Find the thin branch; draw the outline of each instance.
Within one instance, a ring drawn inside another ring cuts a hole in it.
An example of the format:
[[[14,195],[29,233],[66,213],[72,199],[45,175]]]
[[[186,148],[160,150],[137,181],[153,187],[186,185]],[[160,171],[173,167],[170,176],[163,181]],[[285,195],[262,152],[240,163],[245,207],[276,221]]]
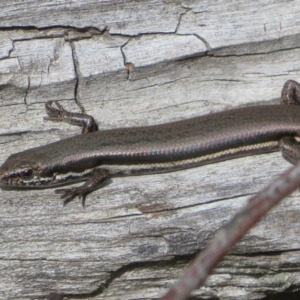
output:
[[[225,255],[248,231],[254,225],[272,208],[276,205],[283,199],[297,189],[300,185],[300,163],[292,167],[267,187],[255,196],[250,198],[245,208],[239,213],[226,225],[218,231],[215,237],[201,253],[196,258],[186,271],[183,276],[160,300],[183,300],[187,298],[192,291],[200,287],[205,281],[216,265]]]

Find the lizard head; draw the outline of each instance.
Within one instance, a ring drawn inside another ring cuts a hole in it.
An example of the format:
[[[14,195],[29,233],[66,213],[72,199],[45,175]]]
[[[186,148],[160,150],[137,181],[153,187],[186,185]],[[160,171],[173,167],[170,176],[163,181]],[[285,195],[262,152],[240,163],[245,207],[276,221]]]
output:
[[[0,184],[1,188],[7,189],[12,188],[18,188],[35,187],[38,181],[39,175],[41,168],[39,164],[33,158],[29,151],[22,151],[24,152],[17,153],[10,156],[7,159],[0,168]]]

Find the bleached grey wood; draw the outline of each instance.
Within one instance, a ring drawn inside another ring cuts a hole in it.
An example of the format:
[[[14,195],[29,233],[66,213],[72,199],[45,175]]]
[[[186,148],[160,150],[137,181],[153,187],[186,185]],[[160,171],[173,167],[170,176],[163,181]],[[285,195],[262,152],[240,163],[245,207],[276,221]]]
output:
[[[208,0],[203,1],[195,0],[182,0],[182,6],[190,10],[183,15],[177,31],[180,34],[196,34],[207,42],[211,49],[215,49],[240,45],[246,43],[259,43],[272,40],[277,42],[290,36],[296,36],[300,33],[296,17],[300,12],[300,1],[263,1],[252,3],[245,1],[234,2],[221,0],[212,2]],[[248,53],[254,53],[248,47]]]
[[[1,3],[0,20],[0,27],[20,26],[24,27],[28,26],[32,26],[40,28],[45,28],[53,26],[60,26],[80,28],[96,28],[102,31],[108,29],[112,34],[135,35],[143,33],[156,32],[174,32],[177,26],[179,16],[186,10],[176,1],[146,0],[115,0],[111,1],[103,0],[98,1],[90,0],[64,1],[56,0],[52,1],[46,0],[39,1],[21,2],[16,0]]]
[[[198,55],[199,56],[204,54],[207,49],[204,43],[194,35],[189,35],[183,36],[175,34],[174,35],[168,34],[162,35],[156,34],[149,36],[147,35],[131,39],[123,48],[124,55],[126,59],[126,63],[132,63],[136,67],[140,67],[176,60]]]
[[[67,109],[78,111],[83,108],[95,117],[102,129],[163,123],[246,105],[277,103],[283,83],[288,79],[300,80],[299,19],[299,1],[241,1],[237,4],[229,1],[144,1],[5,1],[0,5],[0,164],[10,154],[77,134],[81,131],[66,124],[43,122],[44,104],[47,100],[59,100]],[[218,228],[227,222],[245,203],[248,197],[257,192],[290,165],[281,158],[280,152],[232,160],[168,174],[113,179],[107,186],[88,196],[85,208],[76,200],[63,208],[61,201],[52,189],[36,191],[0,191],[0,276],[0,299],[45,299],[50,292],[59,292],[91,299],[143,299],[158,298],[172,284],[192,258],[207,242]],[[288,299],[299,287],[299,271],[300,249],[299,195],[295,193],[269,214],[235,248],[216,270],[204,287],[194,293],[195,297],[209,299],[261,299],[270,294]]]

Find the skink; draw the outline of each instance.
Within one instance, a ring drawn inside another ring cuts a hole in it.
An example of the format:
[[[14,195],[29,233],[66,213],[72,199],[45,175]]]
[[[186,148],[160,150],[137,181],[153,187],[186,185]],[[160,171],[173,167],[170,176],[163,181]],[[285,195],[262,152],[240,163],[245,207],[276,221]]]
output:
[[[83,126],[83,134],[11,155],[0,168],[0,184],[3,189],[16,188],[46,188],[86,180],[82,186],[56,190],[66,202],[78,196],[84,201],[87,194],[98,188],[100,184],[110,177],[165,172],[196,166],[255,153],[273,151],[280,148],[284,157],[294,164],[300,157],[299,146],[293,137],[300,136],[300,86],[297,82],[289,80],[284,85],[281,98],[284,105],[267,105],[239,108],[166,124],[144,127],[124,128],[100,131],[91,116],[65,111],[60,104],[56,102],[57,108],[53,108],[53,102],[46,102],[47,120],[56,121],[64,121],[77,125]]]

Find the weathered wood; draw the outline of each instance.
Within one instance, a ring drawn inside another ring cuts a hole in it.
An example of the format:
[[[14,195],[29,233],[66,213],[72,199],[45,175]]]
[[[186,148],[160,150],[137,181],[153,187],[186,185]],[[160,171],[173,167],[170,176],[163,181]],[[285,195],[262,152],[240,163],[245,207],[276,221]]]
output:
[[[59,100],[66,108],[77,111],[83,108],[95,117],[102,129],[163,123],[246,105],[277,103],[284,83],[287,79],[300,80],[299,21],[300,1],[279,2],[266,0],[257,2],[203,1],[45,1],[9,1],[0,6],[0,163],[4,161],[9,154],[77,134],[81,131],[66,124],[43,122],[44,104],[47,100]],[[184,268],[220,226],[228,221],[244,205],[247,198],[258,191],[290,165],[281,158],[280,152],[242,158],[177,172],[157,175],[114,179],[110,184],[88,196],[85,209],[77,200],[63,208],[61,201],[52,189],[36,191],[0,191],[0,243],[0,299],[42,299],[52,292],[83,296],[87,299],[140,299],[159,298],[182,272]],[[299,194],[295,193],[270,213],[235,248],[216,270],[204,287],[194,293],[196,299],[260,299],[272,295],[291,298],[293,292],[300,288]]]

